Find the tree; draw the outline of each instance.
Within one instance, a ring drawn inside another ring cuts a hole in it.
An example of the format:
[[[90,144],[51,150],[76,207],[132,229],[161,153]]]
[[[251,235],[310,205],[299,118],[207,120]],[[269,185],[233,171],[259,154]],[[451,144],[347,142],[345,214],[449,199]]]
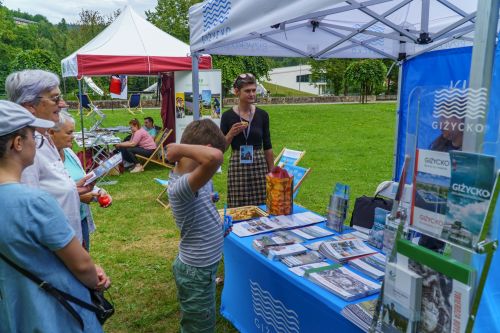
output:
[[[54,55],[48,51],[40,49],[33,49],[20,52],[16,56],[11,62],[10,67],[12,71],[17,71],[27,69],[38,69],[47,70],[58,74],[60,66],[58,59]]]
[[[270,70],[270,63],[268,59],[263,57],[254,57],[232,56],[221,56],[213,55],[213,68],[221,69],[222,75],[223,96],[226,96],[229,91],[230,91],[237,76],[243,73],[252,73],[257,79],[268,78],[268,73]]]
[[[315,82],[326,81],[329,92],[335,95],[347,94],[347,86],[344,81],[344,74],[347,68],[354,60],[350,59],[330,59],[326,60],[320,60],[322,61],[312,60],[308,62],[311,66],[311,73],[312,81]]]
[[[349,65],[345,73],[345,77],[346,81],[351,83],[356,84],[360,87],[361,101],[362,103],[366,103],[367,99],[367,95],[382,90],[387,69],[383,62],[377,59],[368,59],[365,60],[354,62]]]
[[[146,11],[146,16],[149,21],[164,31],[184,42],[189,44],[189,31],[188,12],[190,7],[195,4],[201,2],[200,0],[158,0],[157,4],[154,11]]]
[[[199,0],[159,0],[154,11],[147,11],[146,14],[148,20],[164,31],[184,42],[189,44],[189,28],[188,15],[189,7],[202,1]],[[270,62],[267,58],[261,57],[218,56],[213,56],[213,68],[221,69],[222,75],[223,94],[225,95],[232,87],[233,82],[237,75],[248,72],[252,73],[259,79],[267,76],[270,69]]]

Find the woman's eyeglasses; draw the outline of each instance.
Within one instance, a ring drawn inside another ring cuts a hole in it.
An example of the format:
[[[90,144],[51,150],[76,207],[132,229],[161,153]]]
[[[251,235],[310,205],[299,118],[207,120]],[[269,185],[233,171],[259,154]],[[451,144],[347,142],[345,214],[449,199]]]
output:
[[[37,98],[42,99],[44,98],[52,101],[57,104],[59,104],[60,101],[63,100],[63,96],[64,95],[60,94],[59,95],[51,97],[41,96],[37,96]]]
[[[33,135],[33,140],[34,138],[36,148],[39,149],[43,146],[45,139],[43,135],[37,132],[34,132]]]

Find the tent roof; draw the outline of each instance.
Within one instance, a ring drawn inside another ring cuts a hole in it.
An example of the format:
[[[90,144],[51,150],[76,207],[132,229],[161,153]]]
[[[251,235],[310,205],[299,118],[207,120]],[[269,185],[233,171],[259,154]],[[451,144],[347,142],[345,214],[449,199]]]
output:
[[[334,58],[386,58],[399,59],[405,56],[414,56],[431,49],[460,47],[472,45],[477,4],[477,0],[334,0],[207,0],[191,7],[189,13],[191,51],[213,54],[301,57],[309,57],[317,59]]]
[[[92,40],[71,55],[61,61],[63,76],[126,74],[145,75],[178,70],[191,70],[191,60],[189,46],[153,25],[135,12],[131,7],[127,6],[121,14],[111,24]],[[211,58],[203,55],[200,59],[200,68],[211,68]]]

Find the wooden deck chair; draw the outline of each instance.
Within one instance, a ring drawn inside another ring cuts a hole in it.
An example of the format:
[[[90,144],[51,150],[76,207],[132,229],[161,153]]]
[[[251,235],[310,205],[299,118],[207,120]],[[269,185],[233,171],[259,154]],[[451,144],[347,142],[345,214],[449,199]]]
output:
[[[97,108],[97,106],[95,106],[88,95],[89,94],[82,94],[81,97],[81,101],[80,99],[80,95],[78,94],[76,94],[79,101],[78,111],[79,110],[80,112],[80,104],[82,108],[82,113],[84,108],[85,110],[89,112],[84,115],[87,116],[88,116],[92,114]]]
[[[132,113],[130,114],[134,115],[138,113],[144,113],[142,109],[141,100],[141,94],[139,93],[134,93],[132,94],[131,94],[128,101],[128,105],[127,105],[129,113]]]
[[[294,176],[293,185],[293,197],[294,199],[297,195],[300,187],[302,183],[309,173],[310,173],[311,169],[289,164],[284,164],[283,168],[290,174]]]
[[[153,179],[164,188],[162,190],[157,196],[156,201],[162,205],[167,210],[170,206],[168,199],[168,193],[167,193],[169,181],[167,180],[156,178]]]
[[[157,147],[150,157],[143,156],[136,153],[136,157],[140,159],[145,160],[143,167],[144,168],[151,162],[171,169],[175,166],[167,161],[166,156],[166,148],[163,146],[168,137],[173,133],[173,129],[164,129],[155,141]]]
[[[277,157],[274,162],[274,164],[278,166],[282,166],[288,164],[293,165],[297,165],[298,163],[302,158],[305,154],[305,151],[301,151],[289,149],[287,148],[283,148],[279,155]]]

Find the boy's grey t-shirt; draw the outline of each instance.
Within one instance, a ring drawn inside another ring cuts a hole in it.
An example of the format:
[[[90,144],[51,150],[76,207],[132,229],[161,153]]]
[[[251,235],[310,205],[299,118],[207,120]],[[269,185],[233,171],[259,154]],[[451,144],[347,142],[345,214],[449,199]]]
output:
[[[181,175],[171,172],[169,181],[168,192],[170,205],[177,225],[181,233],[181,240],[179,246],[179,259],[186,264],[197,267],[205,267],[213,264],[219,261],[222,256],[223,238],[222,221],[211,198],[212,182],[211,180],[195,193],[192,192],[188,182],[188,174]]]

